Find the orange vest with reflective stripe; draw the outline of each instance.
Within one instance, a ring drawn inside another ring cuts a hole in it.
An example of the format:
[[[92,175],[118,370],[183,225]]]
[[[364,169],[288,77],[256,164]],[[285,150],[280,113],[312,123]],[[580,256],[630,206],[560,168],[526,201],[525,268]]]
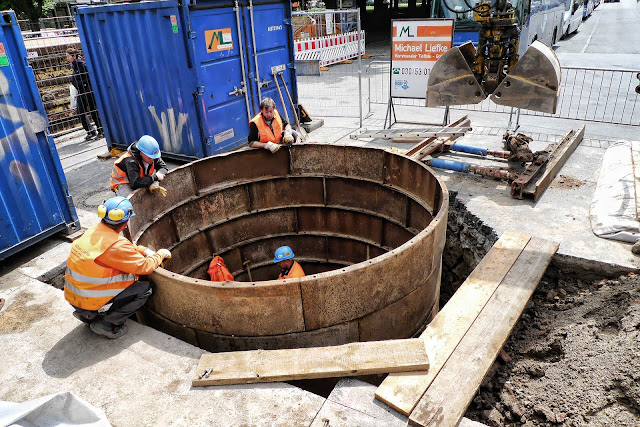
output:
[[[125,159],[129,157],[133,157],[132,153],[126,152],[115,162],[110,181],[110,188],[115,191],[119,185],[126,184],[130,184],[127,176],[126,171],[120,168],[120,163]],[[155,162],[151,162],[148,172],[148,176],[151,176],[154,172]],[[138,163],[140,171],[140,178],[145,176],[143,167]]]
[[[288,274],[284,276],[283,277],[281,272],[278,278],[278,279],[299,278],[305,277],[306,276],[302,268],[299,263],[296,262],[298,261],[294,261],[292,266]]]
[[[268,142],[272,142],[280,144],[282,138],[283,124],[282,120],[277,110],[274,110],[274,118],[272,122],[273,133],[270,128],[264,119],[261,113],[258,113],[250,122],[255,123],[258,129],[259,135],[260,138],[258,142],[264,143]]]
[[[138,279],[135,274],[131,274],[109,267],[103,267],[94,261],[120,239],[126,239],[102,223],[96,225],[91,227],[79,238],[73,242],[66,269],[64,290],[65,298],[69,303],[76,307],[87,310],[96,311]]]

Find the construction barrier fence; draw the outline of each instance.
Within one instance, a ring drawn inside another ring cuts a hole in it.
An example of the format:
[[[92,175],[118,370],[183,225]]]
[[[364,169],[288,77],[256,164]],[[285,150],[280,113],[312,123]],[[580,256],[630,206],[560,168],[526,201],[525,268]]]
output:
[[[576,67],[562,67],[561,89],[556,113],[552,115],[523,109],[519,111],[519,115],[529,115],[586,121],[621,125],[640,126],[640,95],[637,88],[640,83],[640,72],[636,70],[595,69]],[[373,61],[366,67],[368,102],[372,104],[387,104],[389,100],[389,83],[390,61]],[[450,109],[485,112],[513,114],[512,108],[498,105],[487,99],[478,104],[451,106]],[[393,98],[394,105],[413,106],[425,108],[425,99],[413,99]]]

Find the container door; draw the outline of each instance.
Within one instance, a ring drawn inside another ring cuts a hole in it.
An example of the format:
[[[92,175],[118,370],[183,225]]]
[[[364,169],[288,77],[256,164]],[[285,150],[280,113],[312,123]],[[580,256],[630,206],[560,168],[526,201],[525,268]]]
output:
[[[13,12],[3,12],[0,36],[0,260],[30,244],[58,231],[70,231],[79,226],[75,209],[67,190],[66,180],[52,138],[46,136],[44,131],[47,125],[45,112],[37,90],[33,71],[27,64],[27,53]]]
[[[209,154],[216,154],[247,143],[248,123],[252,116],[249,106],[249,95],[246,88],[248,82],[247,73],[245,33],[237,31],[243,27],[241,14],[231,6],[225,7],[218,7],[194,9],[190,11],[190,23],[194,43],[193,47],[200,99],[203,116],[203,128],[205,132]]]
[[[110,147],[125,148],[145,134],[151,135],[158,140],[163,154],[176,158],[201,158],[207,155],[201,129],[196,80],[187,53],[190,35],[182,19],[182,11],[175,0],[167,1],[124,3],[95,6],[77,6],[76,19],[80,37],[99,111]]]
[[[274,99],[277,109],[285,119],[285,107],[290,122],[295,129],[295,122],[292,107],[282,80],[283,76],[293,102],[297,104],[297,90],[292,52],[293,40],[289,2],[281,3],[253,4],[253,11],[249,8],[243,8],[247,29],[249,46],[248,53],[250,57],[252,84],[252,91],[251,95],[253,112],[258,113],[260,99],[267,97]],[[282,97],[281,98],[274,80],[275,72]],[[259,77],[260,85],[254,84]]]

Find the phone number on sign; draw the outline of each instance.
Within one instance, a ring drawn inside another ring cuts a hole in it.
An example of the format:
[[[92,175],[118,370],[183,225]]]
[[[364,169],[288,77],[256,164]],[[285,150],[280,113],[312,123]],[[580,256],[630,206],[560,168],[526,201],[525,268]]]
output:
[[[395,68],[394,70],[394,74],[409,75],[426,75],[430,72],[428,68],[418,68],[404,67],[402,68]]]

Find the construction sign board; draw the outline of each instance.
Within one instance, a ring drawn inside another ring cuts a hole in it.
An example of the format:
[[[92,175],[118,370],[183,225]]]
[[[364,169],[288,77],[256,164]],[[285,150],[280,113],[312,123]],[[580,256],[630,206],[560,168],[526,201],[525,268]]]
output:
[[[450,19],[406,19],[402,20],[392,20],[392,55],[390,75],[390,97],[425,99],[428,77],[429,72],[438,58],[452,47],[453,39],[454,21]]]

